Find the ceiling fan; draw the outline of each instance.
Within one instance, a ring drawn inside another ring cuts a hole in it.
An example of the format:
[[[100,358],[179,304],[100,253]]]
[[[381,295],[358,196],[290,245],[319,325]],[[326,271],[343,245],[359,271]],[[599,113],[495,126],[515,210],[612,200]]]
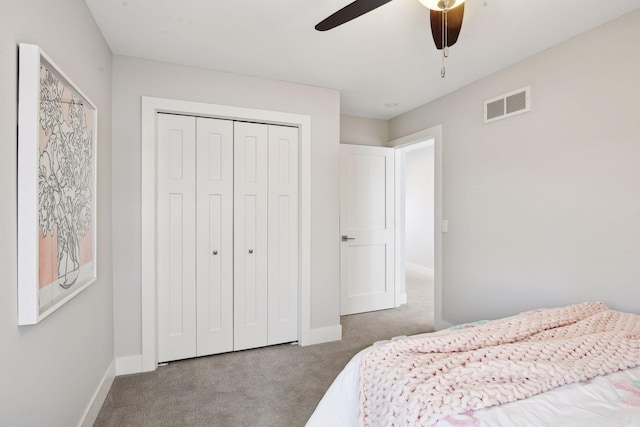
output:
[[[437,49],[443,50],[443,64],[440,76],[445,77],[444,58],[448,56],[448,48],[456,43],[461,29],[464,12],[464,0],[417,0],[425,6],[430,9],[430,20],[432,36]],[[356,0],[331,15],[316,25],[315,29],[319,31],[326,31],[341,25],[367,13],[391,1],[392,0]]]

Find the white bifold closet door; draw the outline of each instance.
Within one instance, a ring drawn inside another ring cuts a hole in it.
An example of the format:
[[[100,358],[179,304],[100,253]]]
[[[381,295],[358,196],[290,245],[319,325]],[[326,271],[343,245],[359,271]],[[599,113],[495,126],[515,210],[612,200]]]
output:
[[[163,114],[158,114],[158,360],[166,361],[257,347],[297,340],[298,328],[298,132],[296,128]]]
[[[298,128],[238,122],[234,125],[234,222],[234,350],[240,350],[297,340],[298,321]]]
[[[299,188],[298,151],[298,128],[269,125],[268,143],[268,230],[268,345],[287,342],[297,341],[299,321],[298,317],[299,285],[299,207],[298,192]]]
[[[233,349],[233,255],[233,121],[196,118],[197,133],[196,156],[196,289],[197,348],[196,356],[227,352]]]
[[[239,350],[268,345],[267,304],[268,293],[267,286],[267,176],[268,131],[267,126],[251,123],[235,123],[234,130],[234,222],[234,328],[235,336],[234,349]]]

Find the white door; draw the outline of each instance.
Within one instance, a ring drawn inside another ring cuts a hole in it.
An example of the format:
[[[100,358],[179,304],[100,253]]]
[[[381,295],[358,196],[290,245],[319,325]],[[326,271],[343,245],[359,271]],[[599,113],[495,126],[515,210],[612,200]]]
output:
[[[340,261],[341,283],[341,314],[345,315],[390,308],[394,307],[394,154],[393,148],[341,144],[340,199],[340,220],[341,240]]]
[[[158,114],[158,297],[158,361],[166,361],[224,352],[233,351],[233,229],[233,122],[176,115]]]
[[[295,341],[298,335],[298,128],[164,114],[158,114],[158,358],[161,362]]]
[[[252,123],[234,122],[234,312],[234,351],[268,345],[267,306],[267,186],[268,129],[266,125]]]
[[[298,196],[298,129],[284,126],[268,126],[268,133],[268,255],[268,345],[298,340],[298,333],[299,247]]]
[[[158,114],[158,201],[157,234],[158,238],[157,271],[158,323],[158,361],[167,361],[187,358],[196,356],[196,244],[195,240],[196,220],[196,175],[194,166],[196,155],[196,118],[176,115]]]
[[[234,350],[239,350],[294,341],[298,338],[298,292],[299,286],[298,253],[298,128],[237,122],[234,128]]]
[[[196,195],[197,213],[197,264],[197,306],[197,356],[233,351],[233,166],[233,121],[205,118],[197,118],[197,147],[196,151],[197,189]]]

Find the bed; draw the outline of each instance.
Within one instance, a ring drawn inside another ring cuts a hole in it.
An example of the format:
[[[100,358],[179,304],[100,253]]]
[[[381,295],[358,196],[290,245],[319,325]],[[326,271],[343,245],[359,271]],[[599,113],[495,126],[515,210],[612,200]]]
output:
[[[462,325],[437,332],[379,342],[355,355],[334,381],[307,423],[307,427],[387,426],[392,425],[414,426],[435,425],[439,427],[456,426],[640,426],[640,316],[612,310],[600,303],[585,303],[566,307],[536,310],[499,320]]]

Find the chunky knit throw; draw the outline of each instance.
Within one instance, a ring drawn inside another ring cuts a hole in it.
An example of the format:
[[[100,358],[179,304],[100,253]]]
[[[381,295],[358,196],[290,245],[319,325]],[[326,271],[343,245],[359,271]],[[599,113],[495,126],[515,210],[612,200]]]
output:
[[[359,417],[362,426],[428,426],[447,416],[523,399],[565,384],[588,380],[593,377],[640,365],[640,316],[611,310],[601,303],[584,303],[561,308],[536,310],[471,328],[432,334],[393,342],[373,348],[363,357],[360,374]]]

